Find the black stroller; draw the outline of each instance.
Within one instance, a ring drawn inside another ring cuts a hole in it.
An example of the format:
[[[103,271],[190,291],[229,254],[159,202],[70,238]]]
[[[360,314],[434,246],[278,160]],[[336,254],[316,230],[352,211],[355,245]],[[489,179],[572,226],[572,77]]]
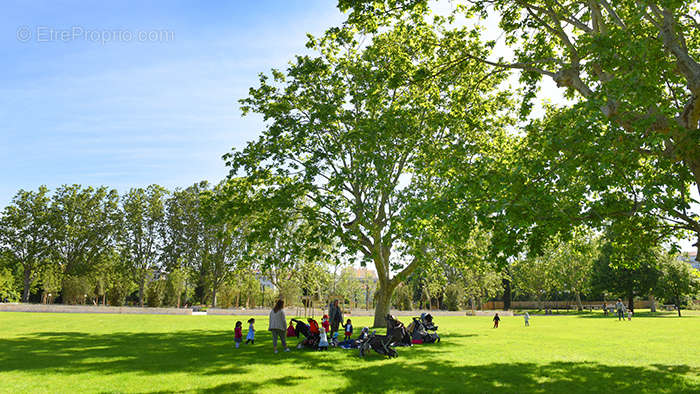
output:
[[[432,315],[423,313],[420,317],[414,317],[413,322],[409,325],[408,329],[413,343],[431,343],[440,342],[440,336],[435,332],[438,327],[433,322]],[[428,331],[434,331],[431,333]]]
[[[306,347],[316,349],[320,340],[320,336],[311,332],[310,326],[302,321],[295,319],[291,319],[292,322],[296,324],[295,327],[295,334],[298,339],[301,333],[305,339],[298,344],[297,347],[298,348]]]
[[[371,332],[367,337],[359,346],[359,353],[362,358],[371,350],[391,358],[397,357],[398,353],[392,348],[391,349],[392,338],[386,335],[378,335],[377,336],[375,332]]]
[[[394,317],[392,315],[388,314],[386,318],[387,322],[387,334],[392,340],[392,346],[412,346],[411,336],[406,328],[403,323],[399,321]]]

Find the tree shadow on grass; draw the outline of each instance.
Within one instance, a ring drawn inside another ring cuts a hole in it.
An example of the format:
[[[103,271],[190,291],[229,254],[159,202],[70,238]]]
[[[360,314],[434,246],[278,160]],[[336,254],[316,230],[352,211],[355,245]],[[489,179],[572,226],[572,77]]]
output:
[[[213,331],[195,330],[185,332],[87,334],[80,332],[64,332],[58,333],[42,332],[18,338],[0,339],[0,372],[17,371],[49,370],[53,373],[73,374],[96,371],[105,374],[136,372],[143,374],[157,374],[173,372],[191,372],[199,374],[234,373],[242,373],[246,370],[235,365],[249,365],[257,363],[270,365],[283,362],[288,362],[290,358],[302,357],[302,355],[287,354],[284,359],[272,354],[268,331],[258,335],[267,345],[244,345],[235,350],[231,331]]]
[[[355,351],[332,350],[327,353],[313,355],[308,351],[296,351],[274,355],[271,350],[269,332],[260,331],[257,336],[259,344],[234,349],[231,331],[213,331],[196,330],[188,332],[87,334],[79,332],[37,333],[21,337],[0,339],[0,372],[15,371],[72,375],[93,372],[101,374],[132,373],[158,375],[168,373],[191,373],[195,376],[214,375],[226,377],[223,384],[205,390],[215,392],[246,392],[283,390],[296,391],[308,388],[341,393],[398,391],[403,392],[676,392],[700,392],[700,370],[684,365],[612,366],[595,363],[552,362],[547,364],[525,363],[498,363],[472,366],[444,359],[452,345],[444,338],[440,344],[415,346],[411,348],[397,348],[400,358],[389,360],[375,353],[361,360]],[[309,369],[344,377],[346,383],[340,387],[326,387],[322,378],[310,383],[310,378],[286,375],[284,369],[251,387],[250,383],[241,383],[236,374],[246,374],[251,368],[261,370],[268,366]],[[451,334],[450,337],[466,337],[474,335]],[[290,345],[297,344],[293,338]]]
[[[518,393],[539,392],[572,393],[582,392],[655,393],[700,392],[700,384],[694,383],[684,375],[691,375],[697,378],[700,371],[684,365],[678,366],[655,365],[650,367],[611,366],[595,363],[554,362],[546,364],[522,363],[497,363],[484,365],[466,366],[447,361],[432,360],[418,365],[407,365],[400,363],[370,363],[365,367],[359,369],[338,371],[348,378],[348,385],[333,391],[341,393],[376,392],[394,391],[401,392],[441,392],[468,393],[511,392]],[[333,365],[326,365],[328,369]]]

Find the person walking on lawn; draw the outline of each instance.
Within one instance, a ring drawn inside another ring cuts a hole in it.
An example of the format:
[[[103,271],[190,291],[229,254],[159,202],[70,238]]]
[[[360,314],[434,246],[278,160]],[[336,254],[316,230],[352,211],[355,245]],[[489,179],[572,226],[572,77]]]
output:
[[[493,328],[498,328],[500,320],[498,313],[496,313],[493,319],[494,323],[494,324]]]
[[[282,345],[285,349],[285,353],[289,351],[289,348],[287,347],[285,334],[286,328],[286,318],[283,309],[284,305],[284,301],[281,299],[276,303],[274,308],[271,311],[269,315],[269,331],[271,331],[273,339],[273,347],[274,353],[278,353],[277,348],[277,343],[278,337],[281,341]]]

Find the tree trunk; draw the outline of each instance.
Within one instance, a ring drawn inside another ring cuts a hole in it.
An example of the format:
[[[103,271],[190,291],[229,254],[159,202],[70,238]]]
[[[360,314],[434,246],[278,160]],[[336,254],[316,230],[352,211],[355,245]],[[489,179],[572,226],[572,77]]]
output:
[[[650,306],[651,312],[656,312],[656,301],[654,295],[651,295],[650,298]]]
[[[581,300],[580,293],[578,292],[576,292],[576,296],[577,308],[580,313],[583,309],[582,303]]]
[[[388,284],[379,284],[379,287],[377,291],[376,304],[373,327],[378,328],[387,326],[386,315],[390,312],[390,308],[391,298],[394,288],[394,287]]]
[[[180,308],[181,296],[181,292],[178,292],[177,299],[177,308]]]
[[[632,311],[634,310],[634,296],[632,295],[631,294],[628,298],[628,309]]]
[[[509,310],[511,307],[511,281],[505,278],[502,281],[504,288],[503,298],[504,306],[504,310]]]
[[[139,301],[140,307],[144,307],[144,294],[145,280],[143,279],[141,279],[139,285]]]
[[[29,270],[25,267],[24,270],[24,285],[22,297],[22,302],[27,304],[29,297],[31,282],[31,271]]]
[[[216,286],[213,286],[212,291],[212,308],[214,308],[216,307],[217,295],[217,290]]]

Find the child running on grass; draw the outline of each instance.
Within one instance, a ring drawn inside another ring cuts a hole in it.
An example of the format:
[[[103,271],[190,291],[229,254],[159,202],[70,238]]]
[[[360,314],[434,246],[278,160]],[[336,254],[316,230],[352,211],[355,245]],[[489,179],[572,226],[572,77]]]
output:
[[[351,321],[351,319],[347,319],[347,321],[345,325],[344,324],[345,334],[344,340],[350,340],[353,332],[353,329]]]
[[[249,344],[254,344],[255,331],[254,326],[255,320],[256,319],[252,318],[248,320],[249,326],[249,328],[246,339],[246,344],[251,343]]]
[[[500,318],[497,312],[493,318],[494,324],[493,328],[498,328],[499,324]]]
[[[235,347],[239,349],[240,344],[242,341],[242,323],[241,321],[237,321],[235,325],[234,334]]]

